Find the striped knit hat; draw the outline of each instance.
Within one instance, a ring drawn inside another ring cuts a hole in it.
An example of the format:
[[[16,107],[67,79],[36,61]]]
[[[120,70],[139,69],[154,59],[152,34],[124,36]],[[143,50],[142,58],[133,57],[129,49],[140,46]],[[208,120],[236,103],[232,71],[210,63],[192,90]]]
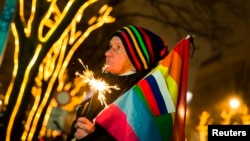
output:
[[[165,42],[162,38],[150,31],[144,28],[131,25],[123,27],[121,29],[116,31],[113,35],[113,36],[117,36],[121,38],[122,41],[127,53],[130,60],[136,69],[137,71],[141,71],[149,69],[151,69],[157,65],[159,61],[165,57],[168,53],[168,48]]]

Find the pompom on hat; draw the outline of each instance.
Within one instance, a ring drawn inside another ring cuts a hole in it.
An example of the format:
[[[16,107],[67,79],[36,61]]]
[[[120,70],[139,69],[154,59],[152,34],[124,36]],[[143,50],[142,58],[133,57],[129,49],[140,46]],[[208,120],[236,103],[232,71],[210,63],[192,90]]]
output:
[[[149,69],[151,69],[157,65],[159,61],[165,57],[168,53],[168,48],[164,40],[160,37],[154,33],[144,28],[136,26],[130,25],[129,26],[125,26],[118,30],[113,34],[113,36],[117,36],[121,39],[130,60],[136,69],[136,71],[141,71]]]

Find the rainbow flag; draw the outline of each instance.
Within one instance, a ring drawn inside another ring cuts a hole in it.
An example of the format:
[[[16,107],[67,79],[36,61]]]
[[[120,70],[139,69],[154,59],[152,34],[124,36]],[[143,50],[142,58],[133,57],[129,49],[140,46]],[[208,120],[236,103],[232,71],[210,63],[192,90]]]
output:
[[[94,121],[102,126],[119,141],[185,141],[185,125],[186,103],[187,82],[189,51],[191,38],[187,37],[179,42],[159,64],[156,68],[155,68],[144,78],[100,113]]]

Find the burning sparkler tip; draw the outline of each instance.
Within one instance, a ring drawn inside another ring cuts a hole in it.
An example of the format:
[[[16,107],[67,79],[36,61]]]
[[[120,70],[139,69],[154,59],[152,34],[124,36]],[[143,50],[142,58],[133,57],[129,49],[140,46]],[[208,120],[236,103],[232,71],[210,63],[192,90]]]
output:
[[[115,89],[117,90],[121,89],[119,87],[115,85],[116,86],[111,86],[107,84],[104,80],[100,79],[96,79],[94,76],[94,74],[90,69],[89,71],[88,66],[85,66],[82,61],[81,59],[78,59],[81,64],[82,64],[85,69],[85,71],[83,71],[83,74],[81,74],[78,72],[74,73],[77,74],[75,75],[81,78],[84,82],[89,84],[90,88],[94,90],[97,94],[98,92],[98,97],[102,105],[103,103],[106,107],[107,105],[105,99],[105,95],[103,94],[107,93],[111,93],[111,89]],[[102,67],[102,72],[105,72],[105,69],[110,65],[104,65],[103,69]]]

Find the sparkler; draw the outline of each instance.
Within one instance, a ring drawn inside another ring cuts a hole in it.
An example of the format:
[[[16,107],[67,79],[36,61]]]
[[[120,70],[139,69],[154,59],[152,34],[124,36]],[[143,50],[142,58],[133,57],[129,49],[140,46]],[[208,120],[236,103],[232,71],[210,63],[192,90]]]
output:
[[[101,78],[97,79],[94,77],[94,73],[90,70],[89,71],[88,66],[84,65],[84,64],[81,59],[78,59],[82,66],[84,67],[85,71],[81,74],[78,72],[74,73],[77,74],[75,75],[83,79],[83,82],[88,83],[91,89],[95,91],[94,92],[98,94],[98,98],[103,106],[104,103],[105,107],[107,107],[107,104],[105,100],[105,94],[107,93],[111,93],[111,89],[114,89],[119,90],[119,87],[115,85],[113,86],[109,85],[103,80]],[[101,71],[104,71],[107,66],[106,64]]]

